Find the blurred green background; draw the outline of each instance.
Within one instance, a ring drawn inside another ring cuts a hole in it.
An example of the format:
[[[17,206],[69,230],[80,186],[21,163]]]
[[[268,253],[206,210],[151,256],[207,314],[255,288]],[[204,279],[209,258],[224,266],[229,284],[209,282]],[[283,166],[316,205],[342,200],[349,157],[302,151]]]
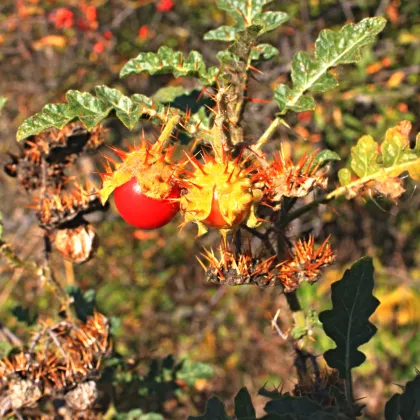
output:
[[[284,332],[292,327],[284,297],[277,290],[260,290],[255,287],[225,288],[206,283],[202,270],[194,258],[200,245],[217,246],[217,231],[197,240],[193,225],[178,233],[180,218],[160,231],[146,233],[126,226],[112,208],[107,214],[94,220],[101,242],[96,257],[84,265],[73,267],[56,256],[55,266],[59,280],[67,286],[77,286],[95,300],[99,310],[112,319],[115,349],[126,358],[132,358],[147,366],[150,360],[170,355],[208,363],[215,370],[212,378],[194,380],[183,394],[166,402],[175,419],[202,411],[207,396],[215,393],[228,402],[241,386],[247,386],[252,396],[263,384],[292,389],[296,381],[291,347],[270,326],[271,317],[280,309],[279,324]],[[192,80],[143,75],[120,80],[117,74],[124,63],[142,51],[154,51],[163,44],[187,52],[192,49],[200,50],[209,64],[218,64],[214,54],[224,45],[201,40],[204,33],[226,22],[227,18],[216,7],[213,0],[176,0],[170,10],[159,8],[159,2],[147,0],[74,1],[34,0],[3,0],[0,5],[0,95],[9,99],[0,116],[0,163],[6,163],[8,151],[16,151],[15,135],[18,125],[48,102],[62,101],[67,89],[92,90],[97,84],[107,84],[129,94],[137,92],[151,96],[164,85],[182,86],[188,90],[199,88]],[[337,70],[340,82],[339,88],[320,97],[315,111],[286,116],[291,129],[281,128],[266,149],[277,149],[281,142],[285,152],[298,157],[304,150],[328,147],[338,152],[345,162],[351,147],[363,133],[368,133],[380,141],[386,129],[405,119],[413,122],[413,133],[420,131],[420,7],[417,0],[333,0],[287,1],[274,1],[274,8],[289,13],[292,18],[278,30],[265,37],[282,52],[274,60],[257,65],[263,74],[253,73],[250,96],[269,100],[275,86],[288,80],[289,65],[294,53],[301,50],[311,51],[318,32],[325,28],[338,29],[345,23],[376,15],[387,17],[388,23],[375,46],[364,51],[361,63]],[[288,234],[293,239],[312,234],[321,241],[329,234],[338,260],[315,287],[306,285],[298,292],[305,310],[319,312],[329,306],[329,283],[339,279],[345,268],[362,255],[373,255],[376,271],[376,294],[382,302],[373,320],[380,330],[364,349],[369,361],[356,371],[356,396],[367,404],[367,418],[377,419],[387,397],[398,390],[394,383],[403,383],[414,375],[414,366],[420,367],[420,265],[420,193],[413,183],[397,204],[382,199],[343,201],[324,206],[294,222]],[[21,338],[29,333],[28,326],[11,313],[19,305],[40,321],[57,313],[53,294],[36,280],[5,265],[0,265],[0,321]],[[27,207],[30,198],[18,190],[15,180],[0,172],[0,198],[4,221],[5,238],[23,258],[40,256],[42,236],[32,212]],[[275,103],[250,103],[246,111],[244,127],[249,138],[260,136],[277,110]],[[150,137],[157,129],[147,122],[131,133],[114,121],[108,121],[108,142],[115,145],[137,139],[142,127]],[[305,344],[307,349],[319,355],[331,344],[315,322],[312,337]],[[86,157],[80,163],[80,171],[89,174],[101,166],[95,157]],[[334,173],[341,165],[335,165],[329,185],[336,183]]]

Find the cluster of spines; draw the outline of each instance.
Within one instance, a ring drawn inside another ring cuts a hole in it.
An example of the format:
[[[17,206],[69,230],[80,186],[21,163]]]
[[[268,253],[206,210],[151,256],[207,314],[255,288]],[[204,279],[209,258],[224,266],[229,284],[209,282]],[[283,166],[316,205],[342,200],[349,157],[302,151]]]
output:
[[[295,166],[291,159],[285,157],[282,149],[279,153],[274,155],[274,160],[266,167],[261,167],[254,176],[253,180],[262,190],[264,194],[263,200],[264,204],[269,205],[274,202],[279,202],[283,196],[290,197],[302,197],[306,195],[315,187],[325,188],[327,181],[325,177],[325,173],[318,173],[319,169],[319,164],[314,165],[314,161],[317,153],[317,150],[308,155],[304,154]]]
[[[253,255],[250,246],[247,251],[233,252],[228,245],[219,246],[219,258],[215,255],[214,251],[205,249],[201,256],[207,261],[208,267],[204,262],[197,258],[206,273],[209,280],[214,282],[232,285],[255,284],[264,287],[282,284],[286,293],[296,290],[302,282],[314,283],[320,278],[321,269],[331,264],[336,259],[329,243],[329,237],[323,242],[319,248],[315,249],[314,239],[311,235],[307,241],[300,240],[294,245],[292,257],[280,263],[275,263],[277,255],[272,256],[264,260]]]
[[[107,319],[101,314],[96,312],[92,317],[87,318],[86,323],[77,325],[67,321],[63,321],[51,326],[45,326],[41,332],[36,335],[29,351],[24,351],[0,360],[0,396],[5,397],[10,390],[10,384],[18,380],[27,381],[39,390],[36,394],[40,399],[43,395],[53,395],[59,392],[63,392],[97,375],[103,358],[110,351],[109,328]]]
[[[298,288],[302,282],[315,283],[320,277],[321,273],[321,269],[333,263],[335,259],[335,255],[329,243],[330,236],[324,241],[318,249],[315,248],[314,236],[310,236],[308,240],[300,240],[294,245],[293,256],[287,260],[277,265],[278,277],[281,281],[287,293]]]
[[[38,218],[43,226],[51,225],[58,226],[62,223],[68,221],[67,219],[72,216],[76,216],[78,213],[88,211],[92,203],[99,200],[98,196],[99,192],[98,188],[87,179],[84,187],[75,180],[71,189],[61,191],[60,189],[49,189],[44,192],[42,196],[34,197],[33,204],[29,207],[37,209]]]

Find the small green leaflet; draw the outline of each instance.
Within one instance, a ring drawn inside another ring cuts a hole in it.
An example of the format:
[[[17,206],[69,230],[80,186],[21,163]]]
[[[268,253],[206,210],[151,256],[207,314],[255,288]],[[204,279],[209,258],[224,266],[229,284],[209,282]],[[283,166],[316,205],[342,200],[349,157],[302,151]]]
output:
[[[324,358],[329,366],[338,370],[340,378],[349,378],[353,368],[361,365],[366,358],[364,354],[358,350],[359,346],[369,341],[376,332],[376,327],[368,320],[381,302],[372,295],[374,285],[373,272],[373,266],[371,258],[366,257],[359,260],[346,272],[341,280],[332,284],[331,289],[332,309],[321,312],[319,318],[327,335],[335,342],[337,348],[328,350],[324,354]]]
[[[315,50],[312,56],[305,52],[299,52],[294,56],[291,73],[293,88],[283,84],[278,86],[275,91],[274,96],[280,108],[280,113],[284,114],[289,110],[299,112],[314,109],[315,101],[311,95],[304,95],[306,91],[321,93],[336,87],[338,83],[334,75],[328,72],[328,70],[339,65],[353,63],[359,61],[361,48],[374,42],[376,35],[382,31],[386,23],[386,19],[379,17],[367,18],[356,24],[347,24],[340,31],[322,30],[315,43]]]
[[[258,36],[275,29],[283,23],[288,20],[289,16],[283,12],[271,11],[263,12],[265,6],[273,2],[273,0],[217,0],[217,6],[222,10],[226,11],[235,21],[234,26],[222,26],[208,32],[204,35],[204,40],[209,40],[226,41],[230,42],[235,40],[238,33],[251,26],[256,25],[260,26]]]
[[[123,78],[133,74],[139,74],[146,72],[152,75],[159,74],[173,74],[175,78],[189,76],[198,77],[204,85],[210,85],[214,83],[218,68],[214,67],[207,69],[202,56],[198,51],[191,51],[186,60],[183,53],[179,51],[175,51],[171,48],[164,46],[158,49],[157,53],[149,52],[142,52],[135,58],[128,61],[120,71],[120,77]]]

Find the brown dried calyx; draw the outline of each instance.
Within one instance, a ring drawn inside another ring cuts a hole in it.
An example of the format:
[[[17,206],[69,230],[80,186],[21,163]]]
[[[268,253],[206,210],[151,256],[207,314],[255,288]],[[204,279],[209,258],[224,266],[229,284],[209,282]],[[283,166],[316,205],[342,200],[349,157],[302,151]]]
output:
[[[320,279],[322,269],[334,262],[335,257],[327,238],[319,248],[315,249],[314,239],[311,235],[307,241],[298,241],[294,246],[290,258],[275,265],[276,255],[264,259],[253,255],[250,246],[246,251],[233,252],[228,245],[219,246],[219,257],[216,256],[213,250],[205,250],[201,255],[207,261],[208,266],[198,259],[206,273],[208,280],[215,283],[233,285],[256,284],[261,287],[267,287],[279,285],[284,287],[284,293],[289,293],[299,288],[302,282],[314,283]]]
[[[308,155],[304,155],[295,166],[291,159],[285,157],[281,149],[278,154],[274,156],[274,160],[265,167],[263,167],[254,175],[253,180],[256,186],[262,190],[263,194],[262,202],[268,205],[277,208],[279,203],[283,197],[304,197],[315,188],[326,189],[328,180],[325,176],[325,172],[319,171],[319,165],[313,164],[316,156],[316,151]]]
[[[4,418],[14,410],[36,407],[41,398],[64,399],[70,411],[84,411],[92,408],[96,399],[97,393],[95,379],[98,379],[103,358],[110,352],[109,327],[107,319],[101,313],[95,313],[84,323],[75,324],[68,321],[62,321],[50,326],[44,326],[43,330],[36,335],[27,352],[23,351],[19,353],[0,360],[0,417]]]
[[[54,243],[56,248],[63,256],[65,258],[79,264],[86,262],[93,256],[97,248],[98,242],[97,234],[92,226],[88,225],[82,225],[72,229],[62,229],[57,231]]]

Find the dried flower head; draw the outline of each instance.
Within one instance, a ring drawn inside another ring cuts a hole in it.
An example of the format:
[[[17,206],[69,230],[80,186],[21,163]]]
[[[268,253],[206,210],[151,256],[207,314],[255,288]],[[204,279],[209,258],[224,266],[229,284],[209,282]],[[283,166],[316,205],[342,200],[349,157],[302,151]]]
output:
[[[35,197],[34,203],[31,207],[37,209],[37,215],[41,226],[50,229],[64,227],[68,225],[76,226],[86,224],[82,216],[97,210],[104,210],[99,198],[99,190],[95,185],[88,181],[84,187],[77,182],[73,182],[72,187],[62,191],[60,189],[50,188],[46,189],[41,196]]]
[[[214,251],[205,249],[204,253],[201,253],[202,257],[209,263],[208,267],[198,258],[197,258],[206,273],[208,280],[212,282],[231,285],[256,284],[262,287],[266,287],[272,285],[275,280],[275,273],[273,272],[275,255],[267,259],[258,258],[253,255],[249,246],[247,251],[239,252],[232,251],[228,245],[222,245],[218,248],[219,258],[215,255]]]
[[[285,288],[285,292],[290,292],[298,288],[302,282],[314,283],[319,279],[321,274],[320,269],[325,267],[333,263],[335,256],[330,246],[328,237],[316,251],[313,237],[311,235],[307,241],[300,240],[294,245],[293,256],[289,259],[277,265],[278,273],[278,277]]]
[[[52,325],[44,325],[43,329],[35,335],[28,352],[23,351],[0,360],[0,399],[7,402],[0,407],[0,416],[6,416],[9,411],[15,408],[33,407],[39,399],[45,396],[55,396],[59,393],[70,394],[67,400],[70,409],[84,410],[92,406],[96,397],[96,388],[90,383],[97,378],[103,357],[110,351],[108,320],[101,314],[95,312],[92,317],[88,317],[85,323],[74,324],[68,321],[62,321]],[[75,402],[76,393],[79,397],[79,403]]]
[[[55,239],[55,247],[65,258],[79,264],[87,261],[92,257],[96,250],[97,246],[97,235],[93,227],[89,225],[82,225],[72,229],[64,229],[58,230]]]
[[[274,155],[274,160],[266,167],[261,167],[258,172],[254,175],[253,179],[257,186],[262,189],[264,195],[263,199],[266,204],[274,204],[280,202],[283,197],[302,197],[308,194],[314,188],[326,188],[327,184],[327,179],[324,173],[319,173],[319,165],[314,165],[314,160],[317,152],[302,156],[297,165],[294,164],[290,158],[286,158],[282,150],[278,154]]]

